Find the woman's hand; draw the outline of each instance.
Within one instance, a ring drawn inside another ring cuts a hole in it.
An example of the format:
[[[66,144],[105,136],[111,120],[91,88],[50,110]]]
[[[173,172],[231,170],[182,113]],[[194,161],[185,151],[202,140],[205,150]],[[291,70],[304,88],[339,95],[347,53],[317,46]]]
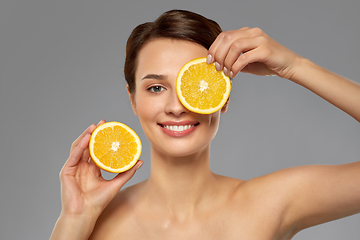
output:
[[[62,211],[50,239],[87,239],[91,233],[97,219],[105,208],[115,196],[121,188],[134,174],[141,166],[143,163],[140,159],[134,167],[125,172],[119,174],[111,180],[105,180],[102,176],[99,167],[91,160],[88,147],[91,134],[97,126],[93,124],[86,129],[73,143],[70,151],[70,155],[67,161],[64,165],[60,173],[61,189]],[[98,125],[105,123],[103,119]]]
[[[95,123],[84,131],[73,143],[70,152],[70,157],[64,165],[60,173],[62,206],[62,213],[74,215],[81,214],[90,214],[95,216],[99,216],[103,210],[114,197],[121,188],[134,174],[137,169],[144,163],[140,160],[133,168],[123,173],[118,174],[115,178],[109,181],[104,179],[101,174],[100,168],[91,160],[88,147],[90,136],[96,127]],[[98,125],[105,123],[103,119]]]
[[[250,28],[246,27],[237,30],[222,32],[216,39],[210,48],[207,62],[210,63],[215,62],[217,70],[224,70],[224,72],[232,78],[236,76],[240,72],[250,73],[258,75],[277,75],[280,77],[290,79],[294,73],[296,64],[301,57],[275,41],[266,34],[260,28]]]

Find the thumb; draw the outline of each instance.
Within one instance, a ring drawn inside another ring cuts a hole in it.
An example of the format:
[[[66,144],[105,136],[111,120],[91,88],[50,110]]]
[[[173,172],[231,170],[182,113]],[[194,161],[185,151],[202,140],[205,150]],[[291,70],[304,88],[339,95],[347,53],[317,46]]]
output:
[[[143,165],[143,161],[142,160],[138,160],[136,164],[130,169],[124,172],[120,173],[114,178],[111,181],[110,179],[111,184],[115,191],[116,192],[117,192],[132,178],[137,170]]]

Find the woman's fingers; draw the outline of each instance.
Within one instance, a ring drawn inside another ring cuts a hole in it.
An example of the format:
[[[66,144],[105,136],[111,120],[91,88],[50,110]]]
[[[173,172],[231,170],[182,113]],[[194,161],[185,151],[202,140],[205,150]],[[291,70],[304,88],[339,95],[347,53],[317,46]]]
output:
[[[130,169],[124,172],[118,174],[114,179],[110,180],[111,183],[113,188],[115,189],[115,192],[118,192],[121,188],[124,185],[130,180],[138,169],[140,169],[143,164],[143,162],[142,160],[138,160],[138,162]]]
[[[95,163],[92,159],[91,156],[88,160],[89,168],[91,172],[92,172],[94,176],[99,177],[101,176],[101,170]]]
[[[81,160],[86,162],[89,161],[90,155],[88,146],[84,151],[82,155]]]
[[[86,134],[90,134],[94,131],[96,127],[101,125],[102,124],[106,122],[105,120],[101,120],[97,125],[93,124],[88,127],[73,143],[71,147],[70,153],[70,155],[72,151],[76,148],[79,143],[83,138]]]
[[[226,57],[229,47],[230,49],[231,43],[231,38],[235,35],[228,32],[223,32],[219,34],[219,35],[211,46],[209,50],[209,54],[207,61],[208,64],[215,62],[215,65],[218,71],[222,69],[223,64],[222,66],[223,61],[222,60]]]
[[[234,76],[240,72],[242,70],[247,67],[249,68],[253,67],[253,68],[257,67],[257,69],[252,69],[252,71],[243,71],[246,72],[250,72],[254,74],[261,75],[266,75],[273,74],[273,72],[266,67],[264,63],[265,62],[267,61],[271,53],[271,50],[267,48],[263,48],[259,47],[250,51],[243,53],[232,66],[232,69]],[[250,67],[249,64],[253,64]],[[261,70],[259,67],[261,64]],[[256,64],[253,63],[258,63]]]
[[[94,124],[92,124],[72,143],[70,151],[70,156],[73,150],[74,152],[74,150],[78,145],[84,137],[85,135],[90,134],[93,132],[96,127],[96,125]]]
[[[90,134],[88,132],[81,140],[77,146],[72,152],[69,158],[65,164],[64,167],[74,167],[82,158],[84,154],[84,152],[88,147],[89,142],[90,138]]]
[[[107,122],[103,119],[96,125],[99,126],[103,124]]]
[[[225,59],[224,60],[224,69],[228,69],[228,75],[232,78],[236,76],[238,72],[248,64],[253,62],[253,58],[248,56],[253,56],[253,54],[257,52],[259,45],[261,41],[261,37],[256,37],[258,38],[251,38],[239,39],[233,42]]]
[[[82,160],[85,161],[89,161],[90,157],[89,148],[86,148],[83,153]],[[96,126],[97,127],[106,122],[105,120],[101,120]],[[90,128],[89,131],[90,129],[90,134],[96,129],[94,128]]]
[[[208,59],[215,63],[217,70],[224,70],[224,72],[232,78],[248,64],[264,60],[268,54],[268,49],[269,38],[260,28],[246,28],[248,27],[237,30],[224,32],[219,35],[209,50],[209,55]],[[262,72],[266,70],[262,68]]]
[[[221,61],[226,56],[227,52],[226,50],[230,47],[231,43],[236,39],[238,39],[244,37],[249,37],[249,33],[246,32],[251,28],[245,27],[240,29],[236,30],[227,31],[220,33],[213,43],[212,44],[209,49],[209,55],[212,56],[208,58],[208,62],[209,64],[215,61],[218,61],[219,65],[220,64],[224,63]]]

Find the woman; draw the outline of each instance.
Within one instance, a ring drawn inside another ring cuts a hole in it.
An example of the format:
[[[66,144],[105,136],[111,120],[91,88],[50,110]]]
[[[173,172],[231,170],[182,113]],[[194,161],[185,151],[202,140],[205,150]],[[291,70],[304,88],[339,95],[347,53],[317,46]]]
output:
[[[62,211],[50,239],[262,239],[290,239],[298,232],[303,229],[360,212],[360,162],[335,166],[305,166],[286,169],[246,181],[217,175],[210,170],[209,163],[210,144],[218,129],[221,114],[226,112],[228,103],[218,112],[208,115],[196,114],[185,109],[178,100],[175,89],[175,78],[182,65],[194,58],[207,56],[208,63],[214,62],[218,70],[222,70],[231,77],[235,77],[240,71],[260,75],[277,75],[307,88],[360,121],[360,85],[328,71],[294,53],[273,40],[258,28],[243,28],[232,31],[223,32],[215,22],[188,11],[173,10],[165,13],[154,22],[142,24],[135,28],[128,41],[125,68],[125,76],[130,100],[134,113],[138,116],[144,131],[151,143],[151,174],[149,179],[118,192],[142,165],[141,160],[131,169],[108,181],[102,178],[99,168],[89,159],[88,146],[89,138],[96,125],[91,125],[72,145],[69,158],[60,172],[62,204]],[[192,130],[182,134],[170,134],[162,129],[171,125],[190,125]]]

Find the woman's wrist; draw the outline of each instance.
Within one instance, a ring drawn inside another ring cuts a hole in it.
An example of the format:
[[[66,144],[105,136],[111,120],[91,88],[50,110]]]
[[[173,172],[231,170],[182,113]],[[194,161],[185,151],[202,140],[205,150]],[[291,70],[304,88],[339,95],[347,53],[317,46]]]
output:
[[[288,79],[292,81],[301,85],[303,85],[302,83],[309,75],[308,73],[318,66],[311,61],[310,60],[300,56],[295,60],[294,68],[293,66],[292,73]]]
[[[92,216],[89,214],[76,214],[78,215],[71,214],[61,213],[57,221],[52,234],[50,240],[57,240],[64,239],[69,240],[74,239],[78,240],[83,239],[88,239],[92,232],[94,228],[97,218]]]

